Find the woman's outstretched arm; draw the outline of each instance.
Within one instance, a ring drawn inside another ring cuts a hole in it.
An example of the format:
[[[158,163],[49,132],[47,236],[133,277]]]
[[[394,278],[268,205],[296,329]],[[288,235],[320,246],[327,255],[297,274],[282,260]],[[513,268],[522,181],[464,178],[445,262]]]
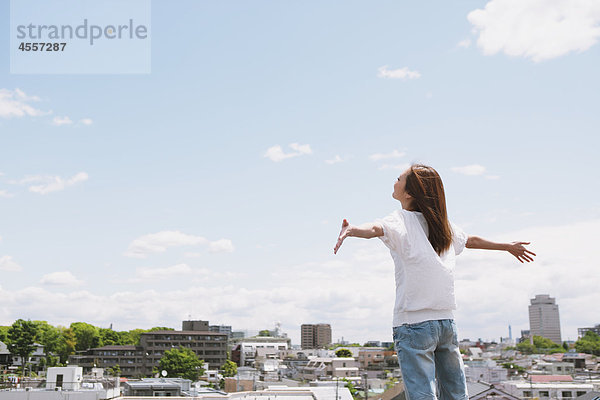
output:
[[[531,262],[536,254],[526,249],[524,246],[530,244],[530,242],[499,243],[490,241],[477,236],[469,236],[465,247],[473,249],[498,250],[507,251],[518,259],[521,263],[526,262]]]
[[[379,224],[375,223],[367,223],[357,226],[350,225],[345,218],[343,221],[341,230],[336,244],[334,248],[334,254],[336,254],[338,250],[341,246],[345,238],[350,236],[355,237],[364,238],[368,239],[381,236],[384,234],[383,229]]]

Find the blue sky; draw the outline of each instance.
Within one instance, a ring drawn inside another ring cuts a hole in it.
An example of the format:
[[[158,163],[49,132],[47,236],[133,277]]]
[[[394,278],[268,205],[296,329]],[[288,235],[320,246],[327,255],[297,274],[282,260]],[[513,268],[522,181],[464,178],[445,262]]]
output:
[[[592,0],[575,10],[566,2],[465,1],[460,4],[380,1],[379,2],[200,1],[152,2],[151,74],[9,74],[9,36],[0,36],[0,52],[6,55],[0,69],[0,136],[3,148],[0,169],[0,324],[9,324],[18,318],[44,319],[59,325],[81,320],[121,330],[162,325],[177,327],[189,316],[252,331],[273,326],[276,321],[298,343],[301,323],[331,322],[334,340],[389,340],[393,297],[393,264],[385,247],[377,241],[348,241],[336,257],[331,252],[343,217],[355,224],[380,218],[400,206],[391,196],[393,182],[407,164],[417,161],[433,165],[444,178],[451,218],[468,232],[499,240],[530,240],[539,257],[533,265],[522,266],[505,254],[466,252],[457,265],[458,322],[462,337],[491,339],[527,328],[527,304],[536,293],[548,293],[559,301],[564,338],[576,339],[576,328],[600,323],[591,305],[600,303],[598,269],[593,240],[600,225],[598,140],[600,80],[597,73],[600,12]],[[0,5],[0,22],[9,25],[9,1]]]

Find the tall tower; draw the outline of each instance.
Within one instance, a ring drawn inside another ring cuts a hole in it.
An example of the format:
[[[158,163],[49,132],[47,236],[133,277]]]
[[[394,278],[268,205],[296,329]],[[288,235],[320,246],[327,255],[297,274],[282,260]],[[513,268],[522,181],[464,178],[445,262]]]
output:
[[[302,349],[323,348],[331,344],[332,339],[331,328],[331,324],[301,324],[301,345]]]
[[[559,313],[558,305],[555,303],[555,299],[546,294],[536,295],[529,306],[529,313],[530,331],[531,337],[536,336],[540,336],[549,339],[558,344],[562,344],[561,335]]]

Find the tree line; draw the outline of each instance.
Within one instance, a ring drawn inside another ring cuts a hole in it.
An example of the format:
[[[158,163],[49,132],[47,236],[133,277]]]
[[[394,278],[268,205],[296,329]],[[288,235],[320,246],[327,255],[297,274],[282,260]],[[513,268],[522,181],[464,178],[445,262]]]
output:
[[[155,327],[148,329],[135,329],[127,331],[115,331],[109,328],[98,327],[85,322],[72,322],[69,327],[59,326],[54,326],[44,321],[19,319],[9,326],[0,326],[0,341],[5,343],[12,354],[20,357],[22,367],[26,364],[36,347],[36,343],[44,346],[44,356],[39,367],[65,365],[69,356],[75,352],[108,345],[139,345],[140,338],[142,333],[160,330],[174,330],[173,328],[163,327]]]

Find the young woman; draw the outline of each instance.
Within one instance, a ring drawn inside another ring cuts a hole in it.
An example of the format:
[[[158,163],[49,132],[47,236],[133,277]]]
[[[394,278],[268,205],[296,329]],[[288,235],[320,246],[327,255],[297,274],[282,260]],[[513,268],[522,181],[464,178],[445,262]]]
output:
[[[507,251],[521,262],[531,262],[535,254],[524,247],[528,242],[497,243],[475,236],[468,236],[459,228],[448,221],[443,183],[438,173],[431,166],[413,165],[402,174],[394,185],[393,198],[400,201],[402,208],[375,222],[353,227],[345,219],[334,250],[336,254],[346,237],[372,238],[379,237],[389,249],[395,264],[396,296],[393,323],[393,336],[405,387],[405,392],[409,400],[433,399],[468,399],[463,365],[458,346],[457,332],[452,313],[456,308],[454,292],[454,276],[455,258],[465,248]]]

